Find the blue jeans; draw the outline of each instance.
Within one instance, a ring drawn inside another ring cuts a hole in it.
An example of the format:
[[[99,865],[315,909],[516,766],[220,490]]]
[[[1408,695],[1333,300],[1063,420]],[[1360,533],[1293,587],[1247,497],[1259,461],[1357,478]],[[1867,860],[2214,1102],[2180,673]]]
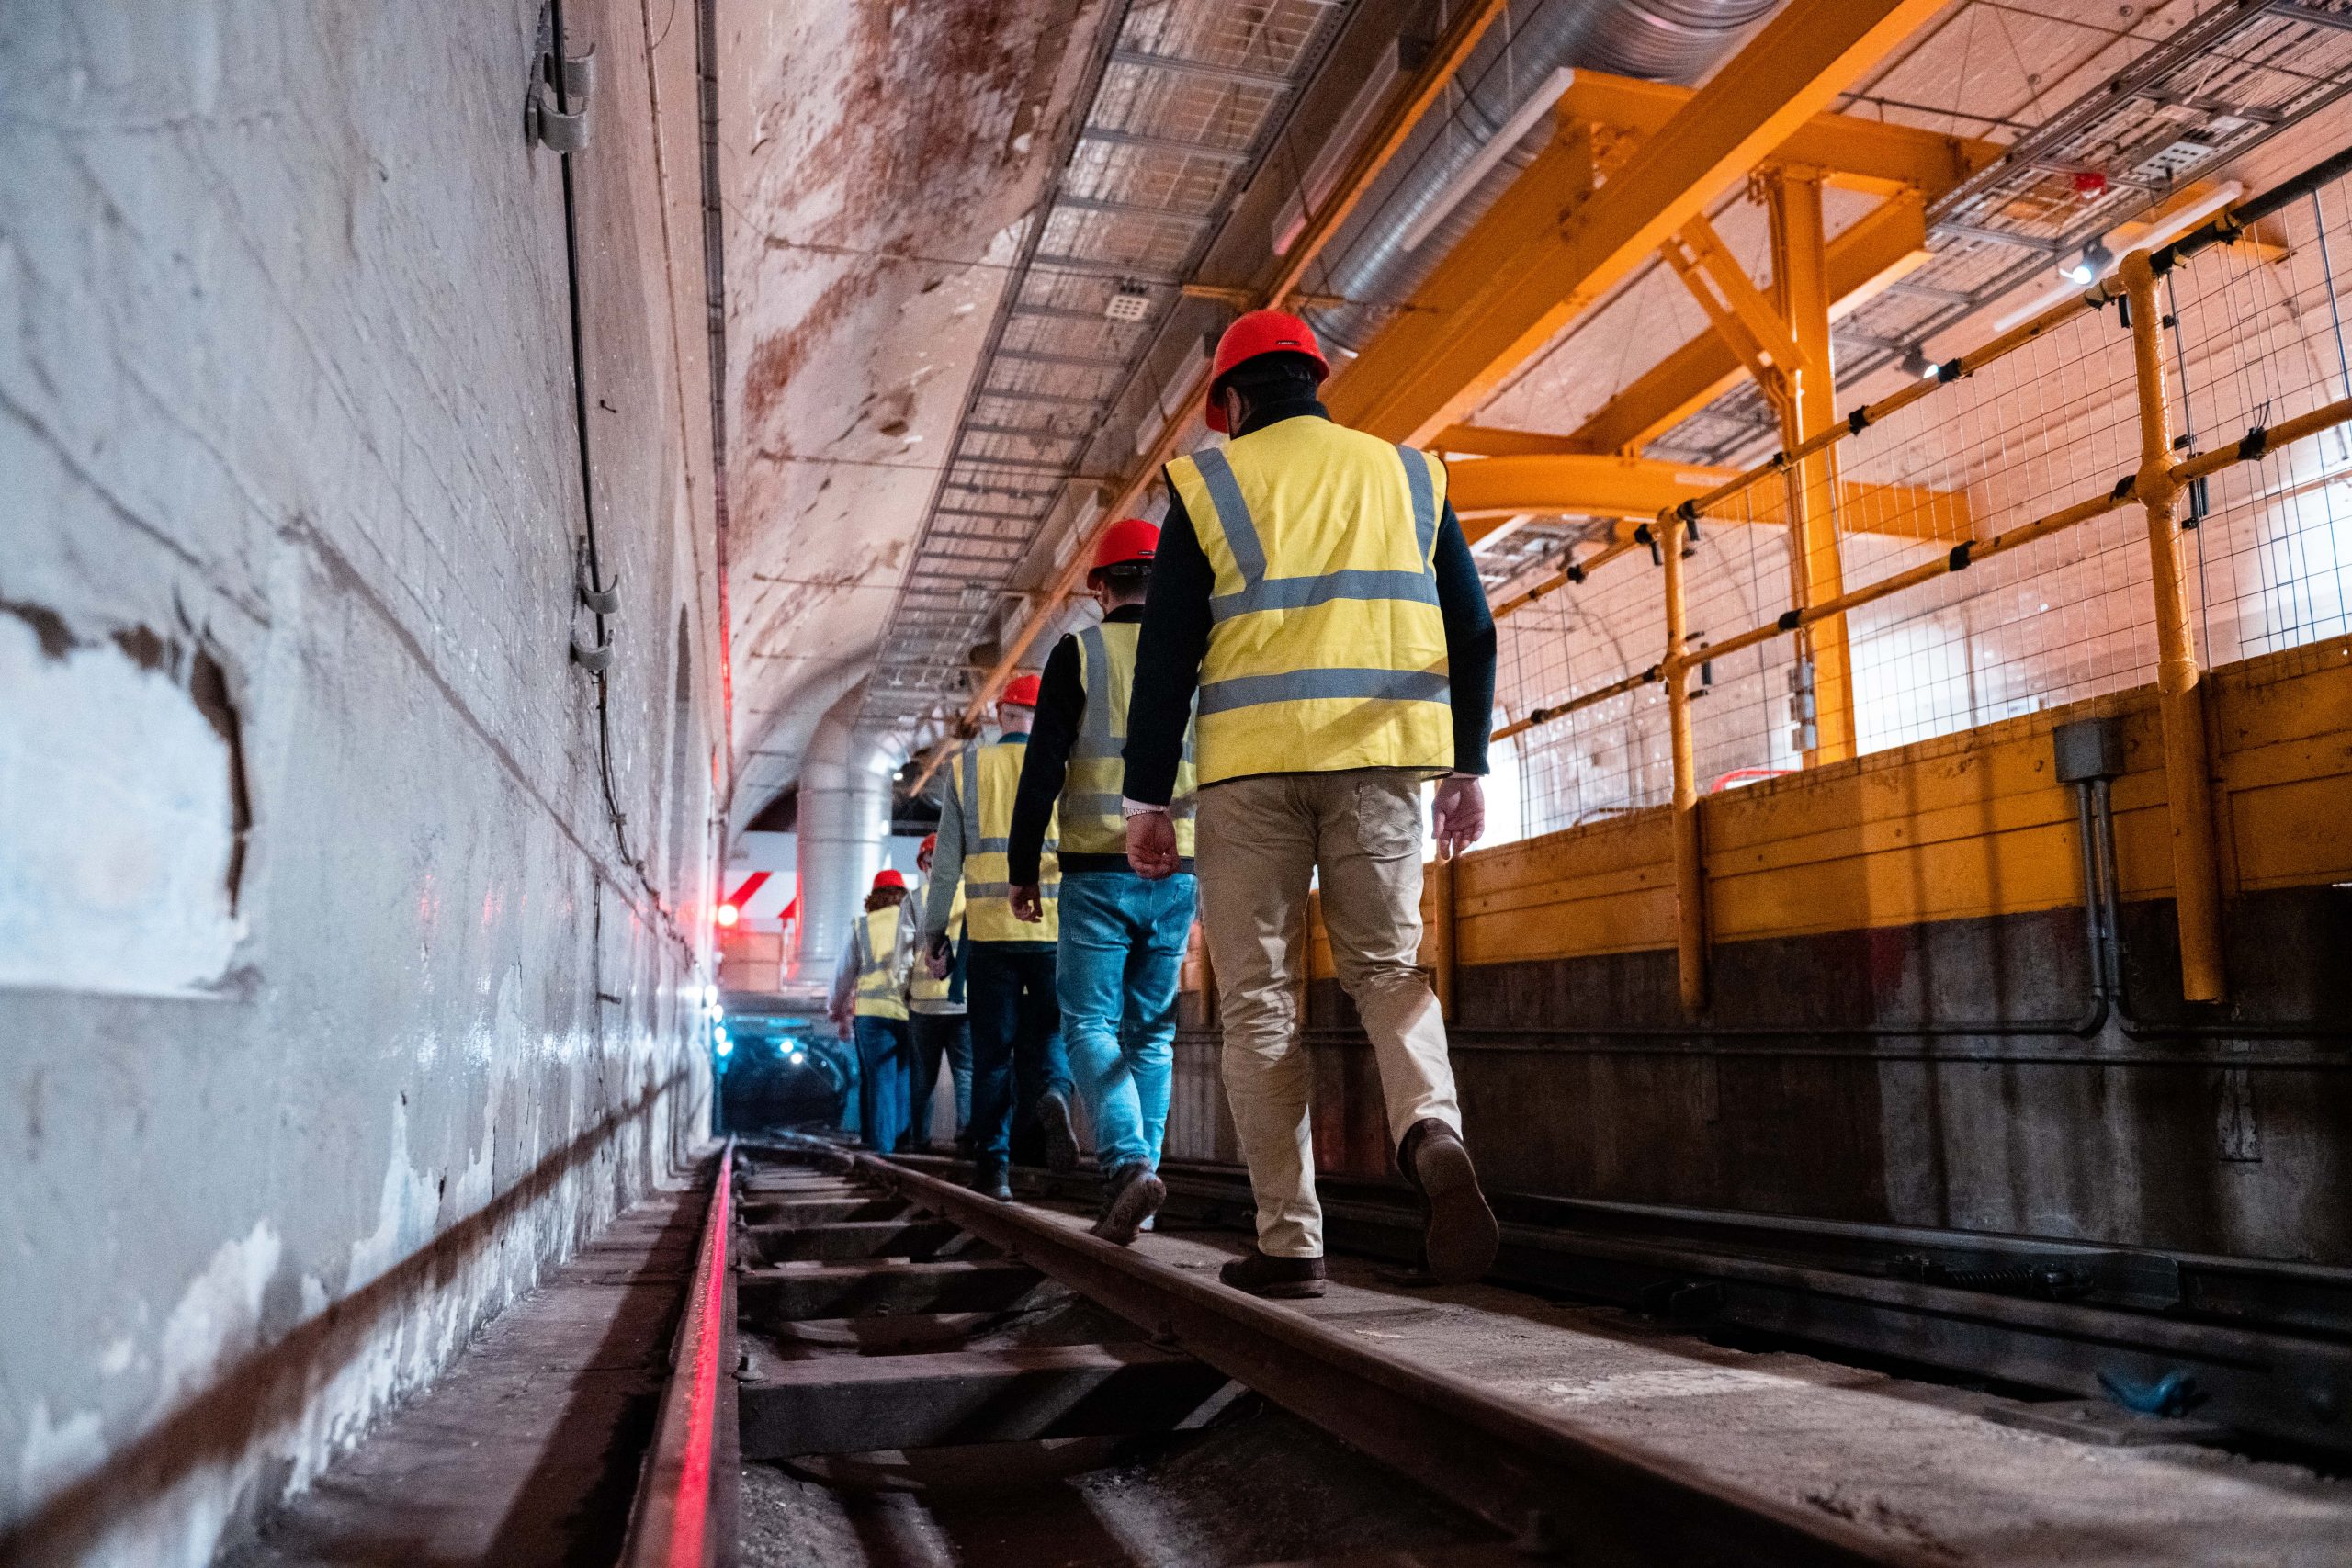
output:
[[[1050,948],[1034,949],[1021,943],[974,942],[967,946],[967,1000],[972,1058],[972,1149],[977,1163],[986,1170],[1002,1171],[1010,1160],[1016,1107],[1026,1130],[1030,1112],[1046,1091],[1069,1094],[1072,1083],[1062,1041],[1055,987],[1056,953]]]
[[[1135,1163],[1158,1166],[1170,1104],[1176,1001],[1195,900],[1195,878],[1185,874],[1153,882],[1127,871],[1065,873],[1061,888],[1057,987],[1069,1066],[1091,1119],[1098,1168],[1107,1175]]]
[[[919,1145],[928,1139],[930,1109],[944,1058],[951,1074],[956,1133],[960,1134],[970,1120],[971,1085],[970,1050],[966,1014],[912,1011],[910,1021],[914,1046],[914,1067],[911,1111],[914,1139]]]
[[[854,1034],[860,1067],[858,1100],[862,1139],[868,1149],[886,1154],[895,1152],[907,1133],[910,1111],[912,1051],[908,1024],[905,1020],[861,1016],[854,1020]]]

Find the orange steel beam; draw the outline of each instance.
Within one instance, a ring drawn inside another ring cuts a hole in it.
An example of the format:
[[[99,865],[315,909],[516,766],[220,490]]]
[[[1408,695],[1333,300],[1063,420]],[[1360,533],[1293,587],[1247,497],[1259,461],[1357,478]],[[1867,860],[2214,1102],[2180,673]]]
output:
[[[1910,189],[1934,200],[2001,155],[2000,144],[1836,113],[1821,113],[1805,120],[1771,152],[1773,160],[1820,168],[1831,184],[1885,196]],[[1698,96],[1698,89],[1579,70],[1556,109],[1561,120],[1574,118],[1646,139],[1660,132]]]
[[[1448,464],[1448,496],[1474,546],[1511,516],[1528,513],[1602,517],[1645,523],[1687,500],[1694,500],[1736,477],[1736,470],[1600,455],[1551,453],[1458,460]],[[1934,543],[1956,543],[1973,536],[1973,519],[1965,492],[1900,484],[1839,481],[1837,513],[1840,529]],[[1750,509],[1744,516],[1707,515],[1706,525],[1752,524],[1784,526],[1788,519],[1784,487],[1756,486]]]
[[[1442,94],[1492,23],[1504,15],[1509,0],[1478,0],[1461,8],[1404,93],[1383,116],[1374,132],[1351,161],[1327,203],[1312,216],[1261,297],[1264,306],[1280,306],[1299,293],[1300,281]],[[1038,600],[1020,632],[982,680],[961,716],[959,728],[975,727],[1032,647],[1052,615],[1082,583],[1094,538],[1091,534],[1074,551]],[[1102,513],[1102,527],[1131,513],[1190,428],[1190,416],[1171,417],[1166,428],[1120,486],[1114,501]],[[936,744],[909,790],[920,791],[949,750]],[[1205,394],[1206,367],[1203,365],[1181,406],[1198,406]]]
[[[1595,191],[1548,189],[1532,166],[1418,291],[1415,298],[1329,385],[1326,397],[1337,420],[1397,442],[1422,442],[1463,417],[1581,310],[1621,280],[1732,185],[1755,170],[1842,90],[1939,9],[1942,0],[1793,0]]]
[[[1745,374],[1734,349],[1712,331],[1691,339],[1634,381],[1564,441],[1562,449],[1592,452],[1633,451],[1714,400]],[[1849,227],[1826,249],[1834,321],[1927,260],[1923,199],[1907,193],[1887,200]]]

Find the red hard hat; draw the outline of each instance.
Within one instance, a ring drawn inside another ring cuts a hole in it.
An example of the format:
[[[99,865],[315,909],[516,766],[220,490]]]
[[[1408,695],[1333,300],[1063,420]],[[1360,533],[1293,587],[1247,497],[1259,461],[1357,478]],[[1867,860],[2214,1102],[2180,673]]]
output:
[[[887,867],[876,874],[872,885],[872,890],[895,889],[904,891],[906,887],[905,879],[898,870]]]
[[[918,855],[934,853],[937,841],[937,834],[933,832],[924,837],[919,847]]]
[[[1214,357],[1206,415],[1208,428],[1225,434],[1227,428],[1216,395],[1219,384],[1227,373],[1245,361],[1269,353],[1284,352],[1303,354],[1315,363],[1317,382],[1329,376],[1329,364],[1310,327],[1302,318],[1278,310],[1258,310],[1240,315],[1221,335]]]
[[[1038,705],[1040,692],[1040,677],[1035,672],[1023,672],[1009,681],[1000,694],[999,702],[1034,708]]]
[[[1131,517],[1117,521],[1105,529],[1096,547],[1091,570],[1100,570],[1117,565],[1152,562],[1161,531],[1158,525],[1146,520]]]

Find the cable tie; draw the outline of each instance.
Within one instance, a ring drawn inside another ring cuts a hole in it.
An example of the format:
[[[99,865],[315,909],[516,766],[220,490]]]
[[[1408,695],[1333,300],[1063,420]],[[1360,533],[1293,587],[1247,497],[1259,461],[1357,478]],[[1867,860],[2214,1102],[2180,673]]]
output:
[[[1777,629],[1781,632],[1793,632],[1801,627],[1803,611],[1799,608],[1792,608],[1781,615],[1776,623]]]
[[[1649,523],[1644,523],[1637,525],[1634,536],[1635,542],[1646,546],[1655,542]]]
[[[1973,547],[1975,541],[1970,540],[1960,544],[1951,550],[1948,558],[1948,570],[1956,572],[1967,569],[1972,563]]]
[[[1956,355],[1937,367],[1937,378],[1939,383],[1950,383],[1961,378],[1963,373],[1962,356]]]
[[[1786,449],[1775,451],[1770,460],[1771,466],[1776,469],[1784,469],[1789,460]]]
[[[1697,514],[1694,499],[1684,499],[1675,509],[1676,514],[1687,524],[1695,524]]]
[[[1848,417],[1849,434],[1859,434],[1868,426],[1871,422],[1869,405],[1862,405],[1851,410]]]
[[[2250,428],[2238,444],[2237,454],[2239,461],[2251,461],[2260,458],[2267,451],[2269,433],[2266,425],[2256,424]]]
[[[2125,475],[2119,479],[2111,489],[2109,494],[2110,501],[2121,501],[2131,496],[2135,490],[2137,476],[2136,471]]]
[[[1566,570],[1566,576],[1571,584],[1580,584],[1586,581],[1586,570],[1581,564],[1571,564]]]

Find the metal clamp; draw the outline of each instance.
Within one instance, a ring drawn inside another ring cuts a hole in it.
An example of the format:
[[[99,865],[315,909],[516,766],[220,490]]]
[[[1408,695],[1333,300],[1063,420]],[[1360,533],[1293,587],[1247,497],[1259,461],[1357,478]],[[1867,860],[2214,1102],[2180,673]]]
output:
[[[590,124],[584,102],[575,112],[566,113],[557,107],[546,82],[536,83],[526,102],[525,119],[526,138],[560,153],[570,154],[587,147],[591,140]]]
[[[571,641],[571,657],[590,673],[601,676],[607,671],[612,661],[614,644],[609,635],[594,644],[583,643],[576,631]]]
[[[616,615],[620,608],[619,589],[620,576],[616,570],[608,582],[598,584],[591,564],[587,538],[583,535],[578,542],[575,552],[576,570],[576,590],[581,605],[599,616]]]

